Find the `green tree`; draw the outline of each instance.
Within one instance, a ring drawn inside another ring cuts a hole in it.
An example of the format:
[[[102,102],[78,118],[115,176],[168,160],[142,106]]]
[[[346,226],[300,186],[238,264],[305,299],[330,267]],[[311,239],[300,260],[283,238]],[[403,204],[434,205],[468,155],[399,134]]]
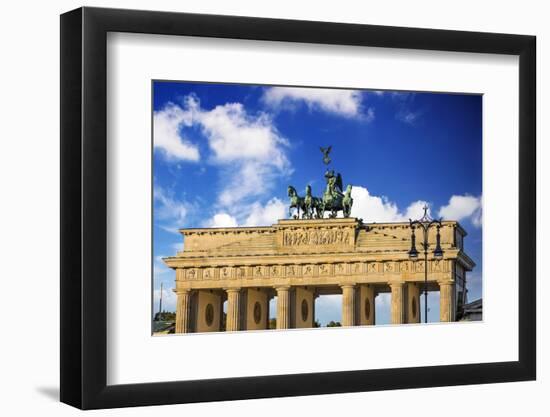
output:
[[[161,311],[163,312],[157,312],[154,317],[154,321],[159,321],[174,322],[176,318],[176,314],[177,313],[173,312]]]
[[[326,327],[340,327],[342,326],[340,322],[338,322],[330,321],[327,325]]]

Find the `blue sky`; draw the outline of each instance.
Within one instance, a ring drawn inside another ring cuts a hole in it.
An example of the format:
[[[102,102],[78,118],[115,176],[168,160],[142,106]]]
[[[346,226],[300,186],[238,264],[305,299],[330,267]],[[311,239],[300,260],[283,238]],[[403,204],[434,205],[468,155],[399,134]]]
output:
[[[432,216],[459,221],[467,231],[465,250],[478,265],[469,276],[469,301],[481,297],[482,240],[482,96],[473,95],[235,85],[155,81],[153,86],[154,216],[154,302],[157,310],[160,282],[164,283],[164,304],[169,311],[175,309],[175,296],[168,290],[174,287],[174,273],[162,264],[161,258],[182,249],[182,239],[176,229],[187,227],[212,227],[269,225],[286,216],[288,198],[286,194],[289,183],[301,192],[309,183],[315,196],[322,193],[324,167],[319,147],[332,145],[332,166],[343,175],[344,184],[353,184],[354,205],[352,215],[363,218],[366,222],[399,221],[420,217],[424,203],[429,205]],[[335,297],[319,297],[316,312],[321,323],[340,318],[340,299]],[[381,324],[388,321],[388,296],[378,296],[377,318]],[[437,295],[430,295],[430,319],[438,320]]]

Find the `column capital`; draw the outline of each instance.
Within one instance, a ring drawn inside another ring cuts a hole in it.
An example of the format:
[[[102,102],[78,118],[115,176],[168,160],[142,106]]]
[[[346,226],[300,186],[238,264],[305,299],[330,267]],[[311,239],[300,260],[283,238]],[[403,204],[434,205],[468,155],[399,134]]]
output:
[[[183,295],[188,294],[193,290],[190,288],[174,288],[172,291],[176,293],[178,295],[182,294]]]
[[[357,284],[355,283],[343,283],[345,284],[341,284],[340,286],[342,289],[347,288],[355,288]]]
[[[277,292],[282,291],[289,291],[291,287],[292,286],[284,285],[282,286],[278,286],[274,287]]]
[[[447,280],[449,279],[445,280],[437,281],[437,282],[439,286],[446,285],[451,285],[455,284],[455,281],[453,280]]]
[[[391,287],[402,287],[405,283],[406,282],[400,281],[391,281],[387,284]]]

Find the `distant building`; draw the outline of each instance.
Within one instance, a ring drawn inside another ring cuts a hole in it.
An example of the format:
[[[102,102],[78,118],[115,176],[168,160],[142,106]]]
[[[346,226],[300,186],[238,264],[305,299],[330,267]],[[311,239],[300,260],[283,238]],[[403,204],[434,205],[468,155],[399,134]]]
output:
[[[482,321],[482,298],[479,299],[464,305],[462,310],[462,314],[460,320],[465,321]]]

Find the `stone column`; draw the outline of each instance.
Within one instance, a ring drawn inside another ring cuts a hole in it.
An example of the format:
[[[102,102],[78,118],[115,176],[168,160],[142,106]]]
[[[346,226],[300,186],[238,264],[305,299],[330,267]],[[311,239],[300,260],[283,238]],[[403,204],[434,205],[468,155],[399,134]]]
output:
[[[407,304],[406,323],[420,323],[420,289],[418,284],[414,283],[407,283]]]
[[[238,331],[240,328],[239,324],[240,322],[240,288],[230,288],[226,289],[228,302],[227,306],[226,327],[226,331]]]
[[[191,290],[189,289],[177,290],[177,303],[176,314],[175,333],[189,333],[191,330],[190,326],[191,300]]]
[[[286,329],[290,328],[290,287],[276,287],[277,293],[277,310],[276,329]]]
[[[450,322],[455,320],[455,283],[451,281],[439,282],[440,290],[440,322]]]
[[[341,286],[342,290],[342,326],[355,326],[355,284],[346,284]]]
[[[400,324],[404,323],[405,316],[404,301],[405,300],[404,293],[404,287],[402,282],[394,282],[390,283],[391,291],[391,324]]]

